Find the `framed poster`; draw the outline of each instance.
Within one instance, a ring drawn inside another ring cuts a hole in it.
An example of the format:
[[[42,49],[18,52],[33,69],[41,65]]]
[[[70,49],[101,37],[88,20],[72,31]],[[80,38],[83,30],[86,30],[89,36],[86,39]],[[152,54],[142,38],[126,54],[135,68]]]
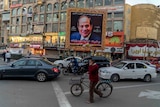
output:
[[[107,15],[106,16],[107,11],[106,10],[94,9],[85,9],[73,8],[69,8],[67,11],[67,15],[66,32],[66,45],[65,43],[66,48],[74,50],[93,50],[100,49],[104,48],[105,42],[106,29],[106,25]]]

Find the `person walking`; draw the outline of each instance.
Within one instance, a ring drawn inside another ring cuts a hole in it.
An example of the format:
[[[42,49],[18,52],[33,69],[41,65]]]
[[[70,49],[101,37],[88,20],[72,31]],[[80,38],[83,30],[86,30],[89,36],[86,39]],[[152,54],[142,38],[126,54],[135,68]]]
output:
[[[98,66],[93,59],[90,59],[89,62],[89,66],[88,71],[90,83],[89,90],[89,101],[88,99],[87,103],[94,103],[94,92],[101,97],[103,96],[103,94],[95,88],[95,87],[99,80],[98,73],[99,66],[98,68]]]
[[[9,63],[11,58],[11,54],[8,50],[5,55],[5,59],[7,59],[7,63]]]
[[[6,51],[4,49],[4,53],[3,51],[2,56],[5,63],[6,58],[5,57]]]

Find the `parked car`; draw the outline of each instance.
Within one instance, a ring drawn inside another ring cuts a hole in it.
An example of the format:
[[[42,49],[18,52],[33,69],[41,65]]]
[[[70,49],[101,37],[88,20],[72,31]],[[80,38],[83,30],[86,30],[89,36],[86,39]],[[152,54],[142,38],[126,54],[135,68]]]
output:
[[[58,77],[60,73],[60,70],[56,67],[58,66],[54,65],[48,61],[42,58],[21,58],[21,59],[14,61],[6,65],[0,66],[0,79],[7,77],[29,77],[34,78],[38,81],[42,82],[45,81],[50,78],[52,79]]]
[[[96,63],[97,65],[98,63],[99,67],[105,67],[110,66],[110,62],[109,59],[105,58],[107,57],[101,56],[88,56],[90,57],[86,57],[81,61],[83,62],[88,65],[89,65],[89,60],[92,58]]]
[[[157,72],[160,72],[160,62],[159,58],[150,58],[147,60],[149,60],[151,64],[155,65],[156,67]]]
[[[151,78],[156,78],[157,75],[156,70],[155,68],[148,65],[140,61],[135,61],[136,60],[132,61],[122,61],[110,67],[103,67],[99,69],[99,77],[105,79],[111,79],[111,81],[116,82],[120,80],[121,79],[142,79],[147,82],[149,82],[153,79]]]
[[[58,60],[54,61],[54,64],[58,66],[59,67],[67,67],[71,61],[73,57],[73,56],[72,56],[68,57],[62,60]],[[79,64],[80,61],[81,63],[82,58],[80,57],[74,56],[74,57],[75,57]]]

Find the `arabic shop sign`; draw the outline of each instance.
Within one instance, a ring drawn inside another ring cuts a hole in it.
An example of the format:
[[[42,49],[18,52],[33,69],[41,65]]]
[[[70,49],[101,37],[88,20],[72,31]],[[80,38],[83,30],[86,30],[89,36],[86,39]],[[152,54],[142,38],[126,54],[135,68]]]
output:
[[[160,48],[156,48],[152,46],[153,47],[142,46],[144,47],[135,46],[134,47],[130,47],[128,51],[128,55],[130,56],[139,57],[144,57],[151,56],[156,57],[160,57]]]

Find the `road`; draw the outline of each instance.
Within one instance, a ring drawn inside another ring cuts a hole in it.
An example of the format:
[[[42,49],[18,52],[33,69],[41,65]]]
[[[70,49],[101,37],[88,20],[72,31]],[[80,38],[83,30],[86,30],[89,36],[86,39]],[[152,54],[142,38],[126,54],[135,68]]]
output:
[[[96,94],[95,97],[95,103],[91,104],[87,104],[86,102],[88,99],[88,88],[85,88],[85,92],[79,97],[75,97],[71,95],[70,90],[69,79],[74,77],[76,76],[70,75],[65,76],[61,73],[60,77],[54,80],[45,82],[38,82],[34,80],[28,79],[8,79],[0,80],[0,107],[87,107],[99,107],[97,106],[106,107],[156,107],[160,107],[160,74],[158,74],[158,77],[151,82],[147,83],[142,81],[143,80],[120,80],[122,81],[112,83],[112,84],[114,88],[113,93],[107,98],[99,98]],[[0,64],[3,64],[2,60],[1,62],[0,60]],[[76,77],[79,78],[79,76]]]

